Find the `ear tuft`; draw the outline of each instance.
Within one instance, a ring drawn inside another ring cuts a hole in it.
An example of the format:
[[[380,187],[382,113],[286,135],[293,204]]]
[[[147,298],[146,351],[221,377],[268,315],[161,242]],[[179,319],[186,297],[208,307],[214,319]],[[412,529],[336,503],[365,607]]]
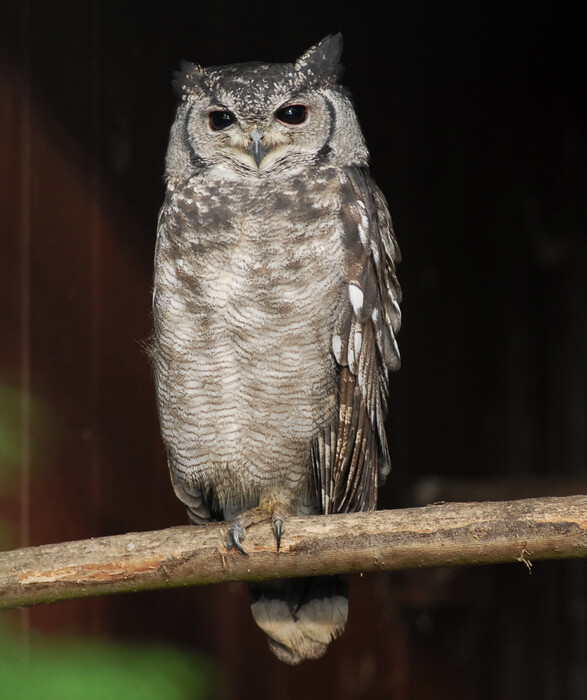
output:
[[[173,75],[172,85],[177,94],[181,96],[198,93],[202,91],[202,82],[205,75],[205,69],[198,65],[187,61],[181,61],[179,71],[175,71]]]
[[[309,49],[295,62],[294,67],[309,79],[320,80],[324,80],[331,79],[336,81],[342,72],[342,66],[340,62],[343,45],[343,38],[341,32],[334,35],[328,35],[318,43]]]

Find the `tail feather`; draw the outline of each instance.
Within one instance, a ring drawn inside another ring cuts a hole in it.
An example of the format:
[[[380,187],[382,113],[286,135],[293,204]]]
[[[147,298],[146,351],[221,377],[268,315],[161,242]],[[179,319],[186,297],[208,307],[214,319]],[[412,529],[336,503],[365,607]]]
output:
[[[323,576],[310,578],[288,579],[260,583],[249,584],[251,606],[254,619],[261,629],[268,635],[270,648],[279,659],[291,665],[299,664],[303,660],[320,658],[325,652],[330,642],[340,636],[344,630],[348,613],[348,593],[349,583],[348,576]]]

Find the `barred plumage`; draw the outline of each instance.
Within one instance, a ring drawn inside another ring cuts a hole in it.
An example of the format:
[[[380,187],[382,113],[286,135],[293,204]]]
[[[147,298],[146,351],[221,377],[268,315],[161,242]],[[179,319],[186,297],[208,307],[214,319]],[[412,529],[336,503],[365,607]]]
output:
[[[384,426],[390,372],[400,365],[395,335],[400,325],[400,291],[394,269],[399,256],[385,199],[368,173],[366,148],[351,102],[339,84],[341,36],[326,37],[293,64],[243,64],[205,69],[186,63],[176,80],[182,98],[172,130],[166,163],[167,191],[159,219],[153,304],[155,328],[152,350],[163,439],[167,448],[173,486],[195,524],[214,518],[233,520],[226,544],[240,548],[246,526],[264,515],[272,521],[278,545],[283,522],[289,513],[332,513],[376,508],[377,489],[390,469]],[[250,591],[255,619],[268,634],[273,651],[289,664],[322,655],[329,641],[342,633],[346,619],[346,578],[336,577],[253,586]]]

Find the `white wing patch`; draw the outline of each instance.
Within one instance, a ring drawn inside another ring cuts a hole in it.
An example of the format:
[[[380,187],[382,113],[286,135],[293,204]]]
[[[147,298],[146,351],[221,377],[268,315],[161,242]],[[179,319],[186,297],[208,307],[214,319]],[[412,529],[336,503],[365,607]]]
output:
[[[349,297],[353,310],[356,315],[360,314],[362,310],[364,298],[363,291],[356,285],[351,283],[349,286]]]
[[[339,334],[334,334],[332,338],[332,347],[333,353],[337,361],[337,362],[341,363],[342,340]]]

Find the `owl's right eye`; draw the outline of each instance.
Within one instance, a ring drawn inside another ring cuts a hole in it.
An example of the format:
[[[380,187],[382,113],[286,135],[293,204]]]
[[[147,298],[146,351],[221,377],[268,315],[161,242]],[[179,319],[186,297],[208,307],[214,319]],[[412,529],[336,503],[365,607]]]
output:
[[[209,124],[211,129],[215,131],[223,130],[233,124],[236,120],[235,114],[227,110],[214,110],[209,113]]]

